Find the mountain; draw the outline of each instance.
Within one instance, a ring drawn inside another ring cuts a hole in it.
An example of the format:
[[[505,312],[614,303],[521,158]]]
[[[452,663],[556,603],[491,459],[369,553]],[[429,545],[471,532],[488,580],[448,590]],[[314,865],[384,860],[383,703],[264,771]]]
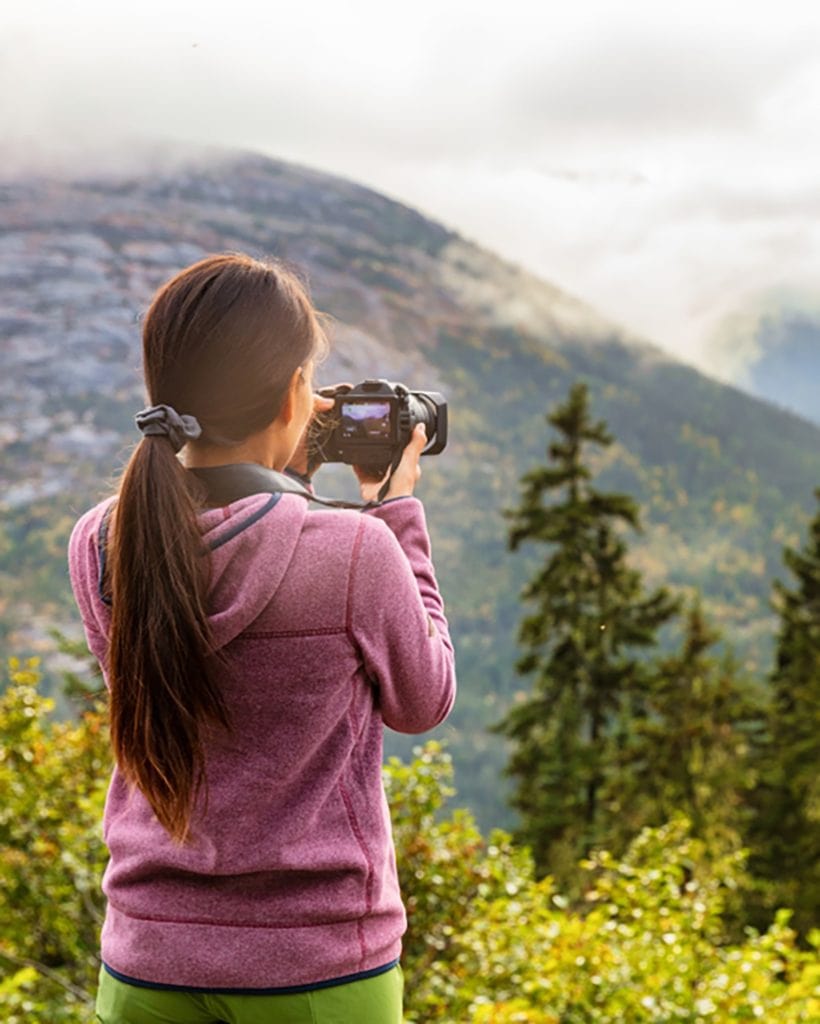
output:
[[[154,289],[175,270],[208,252],[231,249],[280,256],[306,269],[314,300],[335,317],[335,350],[316,376],[320,384],[377,375],[444,392],[450,404],[450,441],[445,453],[427,461],[420,491],[427,507],[437,568],[456,639],[461,693],[457,710],[444,732],[456,761],[459,792],[487,824],[507,823],[499,772],[505,756],[500,740],[485,731],[526,683],[513,674],[520,589],[539,558],[538,550],[507,553],[502,510],[517,502],[517,479],[544,457],[548,438],[544,415],[578,377],[589,382],[594,414],[607,420],[618,442],[597,460],[602,486],[628,490],[643,507],[645,531],[631,541],[635,562],[653,583],[700,589],[727,639],[751,668],[766,668],[772,628],[768,597],[784,543],[799,543],[820,477],[820,429],[791,414],[709,379],[606,323],[588,306],[397,202],[348,181],[252,154],[197,152],[155,168],[115,177],[98,174],[5,181],[0,187],[0,298],[2,491],[0,495],[0,621],[5,651],[21,655],[50,646],[49,626],[78,630],[63,560],[67,536],[76,515],[104,494],[135,437],[133,414],[144,404],[139,369],[139,321]],[[327,466],[319,488],[325,493],[351,494],[350,471]],[[411,742],[394,736],[389,749],[404,753]]]

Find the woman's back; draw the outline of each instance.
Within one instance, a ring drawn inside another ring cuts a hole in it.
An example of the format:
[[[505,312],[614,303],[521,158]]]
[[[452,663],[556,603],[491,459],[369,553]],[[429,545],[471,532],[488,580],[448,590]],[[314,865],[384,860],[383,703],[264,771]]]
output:
[[[423,509],[413,494],[426,435],[420,425],[377,485],[360,470],[364,511],[309,511],[305,494],[257,493],[228,504],[213,500],[203,476],[220,467],[305,472],[307,431],[314,415],[334,403],[313,392],[313,371],[325,345],[324,331],[301,282],[282,265],[227,253],[206,258],[177,274],[158,291],[143,321],[144,372],[150,406],[134,417],[143,437],[129,459],[116,496],[82,516],[68,545],[71,578],[91,649],[101,662],[110,691],[110,727],[116,764],[105,808],[104,835],[112,856],[103,883],[109,901],[103,931],[98,1016],[104,1023],[292,1020],[291,990],[306,991],[297,1019],[338,1021],[340,999],[347,1019],[393,1024],[401,1015],[401,984],[397,966],[405,924],[381,774],[382,727],[421,733],[444,719],[454,699],[453,653],[432,566]],[[328,1017],[313,1013],[321,1001]]]
[[[102,949],[105,963],[127,977],[200,987],[265,988],[296,985],[364,971],[398,958],[405,919],[397,883],[388,814],[381,784],[382,724],[413,733],[435,726],[448,713],[454,696],[452,652],[432,570],[421,503],[408,497],[369,513],[310,511],[301,496],[264,494],[200,514],[211,563],[208,605],[212,632],[223,663],[216,677],[231,717],[231,730],[210,729],[204,741],[206,783],[192,819],[189,840],[182,846],[171,839],[144,799],[115,772],[106,808],[105,837],[113,856],[103,884],[110,903]],[[106,508],[103,504],[78,522],[70,547],[72,577],[96,652],[104,662],[109,610],[101,596],[100,528]],[[241,959],[224,956],[226,935],[244,947]]]

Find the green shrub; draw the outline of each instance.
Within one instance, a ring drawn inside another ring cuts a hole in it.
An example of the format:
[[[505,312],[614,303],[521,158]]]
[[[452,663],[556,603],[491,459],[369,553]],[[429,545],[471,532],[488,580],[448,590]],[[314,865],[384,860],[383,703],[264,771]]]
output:
[[[407,1021],[417,1024],[719,1024],[759,1020],[768,1024],[815,1024],[820,1021],[820,966],[816,952],[820,934],[813,935],[814,951],[799,950],[785,911],[764,935],[749,933],[741,945],[724,940],[722,910],[742,867],[739,857],[709,858],[682,821],[642,832],[621,861],[602,851],[584,865],[583,901],[570,907],[549,879],[535,882],[531,857],[500,831],[484,839],[468,811],[445,814],[444,805],[453,792],[450,760],[437,744],[427,744],[409,765],[392,759],[384,773],[393,816],[399,871],[410,920],[404,955]],[[104,713],[98,706],[68,724],[50,719],[51,702],[37,694],[38,664],[10,661],[10,681],[0,703],[0,1019],[9,1024],[85,1024],[92,1020],[102,905],[100,878],[106,857],[100,826],[109,762]]]
[[[813,934],[814,952],[800,950],[786,910],[764,935],[749,931],[742,945],[725,942],[722,909],[744,872],[742,855],[709,858],[703,843],[692,838],[685,819],[642,832],[619,861],[603,850],[583,864],[583,895],[578,904],[570,907],[549,878],[536,882],[526,858],[500,834],[488,845],[480,839],[464,811],[436,824],[429,816],[435,808],[424,804],[424,783],[414,799],[412,789],[422,778],[439,792],[450,782],[447,764],[435,747],[428,746],[410,768],[391,766],[404,780],[402,807],[416,806],[413,815],[427,860],[416,860],[411,878],[403,882],[414,907],[436,907],[428,916],[411,917],[404,972],[412,980],[406,995],[407,1019],[420,1024],[449,1021],[457,1024],[709,1024],[750,1021],[804,1024],[820,1021],[820,933]],[[415,842],[400,813],[397,832],[399,865],[409,861],[405,844]],[[486,877],[483,889],[471,880]]]
[[[6,970],[0,982],[0,1018],[8,1024],[76,1024],[90,1019],[98,967],[98,933],[104,907],[99,882],[107,856],[100,829],[110,761],[104,717],[99,707],[85,711],[76,722],[55,722],[49,717],[54,702],[38,695],[38,664],[35,658],[23,664],[13,658],[9,661],[9,684],[0,698],[0,953],[0,967]]]

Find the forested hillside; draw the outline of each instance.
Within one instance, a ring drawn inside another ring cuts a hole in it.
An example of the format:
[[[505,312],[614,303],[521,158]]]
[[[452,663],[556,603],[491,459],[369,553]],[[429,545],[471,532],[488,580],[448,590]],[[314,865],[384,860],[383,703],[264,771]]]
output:
[[[514,672],[520,588],[533,570],[532,552],[508,553],[503,510],[517,503],[521,473],[543,460],[550,435],[545,416],[579,378],[587,382],[594,411],[608,422],[616,441],[593,466],[602,485],[628,492],[640,506],[645,532],[630,542],[630,556],[650,584],[701,592],[706,610],[750,671],[766,672],[775,627],[768,602],[784,544],[797,545],[807,523],[820,473],[820,428],[704,377],[605,323],[582,303],[500,260],[416,212],[352,183],[251,155],[196,154],[185,164],[127,178],[7,182],[0,190],[0,325],[3,355],[2,398],[3,519],[0,531],[0,616],[4,650],[24,656],[43,650],[50,686],[59,680],[49,628],[77,632],[64,563],[65,542],[75,515],[105,493],[133,435],[132,416],[143,405],[139,373],[139,320],[154,288],[173,271],[206,252],[231,248],[284,257],[306,268],[316,303],[336,318],[334,353],[319,373],[320,383],[378,375],[445,392],[450,404],[451,437],[446,453],[427,462],[420,494],[426,502],[439,575],[457,646],[461,690],[458,707],[444,733],[454,757],[460,796],[488,823],[510,822],[499,777],[505,757],[502,739],[487,733],[523,685]],[[343,490],[340,473],[325,470],[324,492]],[[407,745],[394,739],[393,750],[407,754]]]

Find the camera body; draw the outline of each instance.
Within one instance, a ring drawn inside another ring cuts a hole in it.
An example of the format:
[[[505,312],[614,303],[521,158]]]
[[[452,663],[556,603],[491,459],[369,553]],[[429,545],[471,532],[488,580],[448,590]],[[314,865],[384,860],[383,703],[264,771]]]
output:
[[[308,446],[310,461],[315,465],[324,462],[340,462],[357,465],[379,475],[383,474],[402,452],[417,424],[424,423],[428,440],[422,455],[438,454],[444,449],[447,439],[447,405],[441,394],[434,392],[412,391],[403,384],[395,384],[383,379],[368,379],[352,387],[347,385],[321,390],[321,394],[335,399],[333,409],[316,417],[311,425]]]

